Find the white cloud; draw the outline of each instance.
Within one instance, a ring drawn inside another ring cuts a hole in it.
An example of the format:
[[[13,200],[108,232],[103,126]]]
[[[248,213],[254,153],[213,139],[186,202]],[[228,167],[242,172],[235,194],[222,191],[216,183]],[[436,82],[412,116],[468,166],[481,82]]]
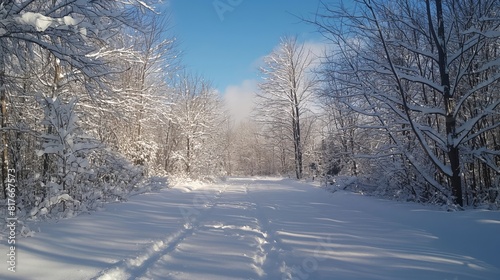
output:
[[[231,85],[226,88],[224,94],[224,101],[231,115],[232,119],[237,123],[248,119],[251,115],[254,105],[255,93],[257,90],[257,80],[245,80],[239,85]]]
[[[311,67],[312,68],[318,67],[320,64],[325,55],[325,51],[330,51],[331,47],[331,46],[325,43],[313,41],[307,41],[303,43],[304,47],[305,50],[310,52],[311,53],[311,57],[313,60]]]
[[[223,95],[224,100],[232,119],[236,123],[246,120],[250,118],[255,104],[255,93],[258,92],[258,85],[259,81],[255,79],[248,79],[237,85],[230,85],[225,88]],[[305,50],[311,52],[311,59],[315,59],[311,65],[311,69],[319,65],[322,57],[325,55],[325,51],[329,48],[328,44],[315,41],[308,41],[303,42]],[[264,64],[264,56],[262,56],[253,61],[252,67],[257,69]]]
[[[305,54],[310,53],[308,58],[312,60],[310,67],[311,70],[319,66],[325,56],[325,54],[329,54],[332,50],[332,46],[324,42],[314,41],[308,40],[310,41],[298,41],[298,43],[303,45]],[[253,68],[258,69],[264,65],[265,57],[270,54],[267,54],[260,57],[253,62],[252,65]],[[279,44],[275,46],[275,49],[279,48]]]
[[[324,56],[325,52],[329,47],[329,45],[325,43],[314,41],[307,41],[303,43],[305,49],[308,50],[315,55],[320,57]]]

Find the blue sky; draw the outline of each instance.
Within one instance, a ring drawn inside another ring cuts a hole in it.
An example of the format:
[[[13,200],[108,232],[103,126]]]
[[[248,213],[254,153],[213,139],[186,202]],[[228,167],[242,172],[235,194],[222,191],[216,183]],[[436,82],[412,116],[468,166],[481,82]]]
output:
[[[263,57],[269,54],[279,43],[281,37],[289,35],[298,37],[299,41],[305,43],[313,51],[319,54],[324,46],[321,35],[316,32],[316,27],[302,21],[299,17],[312,18],[320,5],[320,0],[168,0],[168,10],[171,14],[172,31],[178,40],[182,54],[181,59],[189,71],[199,74],[212,82],[214,87],[218,90],[234,120],[240,122],[251,115],[254,97],[257,90],[260,76],[258,69]]]
[[[315,31],[315,27],[301,21],[297,16],[311,17],[317,9],[319,4],[319,0],[275,0],[269,1],[259,0],[169,0],[172,17],[173,30],[180,43],[180,47],[183,52],[182,59],[188,69],[202,75],[213,82],[214,85],[222,94],[228,86],[241,84],[245,80],[258,78],[257,66],[260,58],[270,53],[283,35],[297,35],[300,41],[309,42],[320,41],[321,37]]]

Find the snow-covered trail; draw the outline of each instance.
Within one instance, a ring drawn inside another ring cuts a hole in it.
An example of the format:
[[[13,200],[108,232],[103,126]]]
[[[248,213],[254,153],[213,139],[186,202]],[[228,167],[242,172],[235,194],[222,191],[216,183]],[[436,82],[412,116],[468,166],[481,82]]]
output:
[[[0,279],[444,279],[500,279],[500,259],[497,252],[500,247],[500,213],[488,211],[444,212],[423,206],[386,201],[344,192],[329,193],[317,187],[287,179],[271,179],[233,178],[224,183],[209,185],[186,185],[133,197],[126,203],[107,205],[107,210],[49,224],[40,224],[41,230],[35,237],[19,239],[17,273],[9,273],[6,268],[0,271]],[[7,252],[6,244],[2,241],[0,251]]]

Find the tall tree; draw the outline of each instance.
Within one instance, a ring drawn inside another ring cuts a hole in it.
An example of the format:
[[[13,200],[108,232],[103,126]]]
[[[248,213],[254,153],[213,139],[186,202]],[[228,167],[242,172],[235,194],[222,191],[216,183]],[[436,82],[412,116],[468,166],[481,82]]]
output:
[[[178,70],[178,53],[175,47],[175,39],[167,35],[169,20],[166,14],[149,14],[142,17],[141,21],[145,27],[143,30],[127,29],[120,37],[115,47],[121,50],[114,53],[111,61],[123,70],[116,75],[115,86],[117,93],[106,103],[111,105],[111,109],[117,112],[117,118],[104,128],[112,131],[121,136],[115,140],[119,150],[137,165],[140,165],[148,169],[154,169],[158,163],[157,154],[162,144],[160,127],[164,127],[168,121],[167,111],[169,106],[168,101],[173,90],[167,84],[169,77]]]
[[[277,48],[265,58],[265,65],[260,69],[264,80],[259,86],[258,103],[257,110],[260,116],[258,120],[270,127],[270,131],[275,131],[286,130],[285,137],[291,140],[293,147],[293,151],[295,167],[295,174],[298,179],[302,178],[303,168],[303,133],[301,123],[304,113],[308,110],[307,106],[311,98],[314,89],[315,81],[311,75],[310,68],[313,61],[313,55],[305,48],[303,44],[298,43],[297,38],[293,37],[284,37]]]

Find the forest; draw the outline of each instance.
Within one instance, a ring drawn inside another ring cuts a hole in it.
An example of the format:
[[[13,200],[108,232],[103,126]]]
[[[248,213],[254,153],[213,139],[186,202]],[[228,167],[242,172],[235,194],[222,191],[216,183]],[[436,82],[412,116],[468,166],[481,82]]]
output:
[[[123,200],[149,178],[161,176],[173,181],[183,178],[198,180],[215,180],[220,177],[265,175],[331,181],[338,177],[347,178],[359,189],[394,199],[442,205],[454,210],[480,206],[498,210],[500,199],[500,2],[496,0],[473,1],[469,0],[357,0],[354,5],[321,2],[316,15],[300,19],[316,27],[329,46],[320,56],[310,52],[297,36],[283,36],[280,45],[265,57],[259,71],[261,75],[253,117],[238,124],[232,120],[221,97],[209,79],[185,69],[182,59],[182,46],[170,31],[169,11],[155,1],[129,0],[114,1],[68,0],[0,0],[0,133],[2,201],[15,197],[17,216],[28,218],[67,216],[96,209],[106,202]]]

